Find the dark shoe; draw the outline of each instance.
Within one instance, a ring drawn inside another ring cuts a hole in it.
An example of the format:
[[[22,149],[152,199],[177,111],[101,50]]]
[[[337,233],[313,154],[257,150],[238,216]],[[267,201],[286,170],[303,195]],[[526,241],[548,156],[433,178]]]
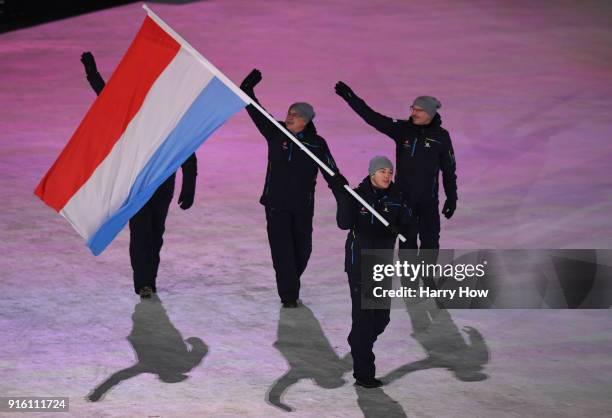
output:
[[[147,286],[144,287],[139,290],[139,294],[141,298],[146,299],[151,298],[153,292],[151,288]]]
[[[356,379],[355,384],[355,385],[360,386],[366,388],[377,388],[383,386],[384,384],[382,381],[375,378],[366,378],[364,379]]]
[[[282,302],[283,307],[286,308],[296,308],[298,307],[298,303],[297,300],[292,300],[294,301],[288,301]]]

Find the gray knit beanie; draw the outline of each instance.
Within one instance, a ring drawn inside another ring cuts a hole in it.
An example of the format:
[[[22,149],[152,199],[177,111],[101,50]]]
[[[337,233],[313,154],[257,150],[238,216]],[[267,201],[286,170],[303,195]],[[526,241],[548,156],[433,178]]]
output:
[[[419,96],[413,102],[412,106],[418,106],[424,109],[424,110],[432,119],[436,115],[437,109],[441,108],[441,102],[434,97],[430,96]]]
[[[301,117],[305,119],[307,123],[311,121],[315,116],[315,113],[313,108],[310,104],[303,102],[298,102],[291,105],[290,108],[291,109],[295,110]]]
[[[368,170],[369,175],[372,176],[377,170],[387,168],[393,170],[393,165],[391,161],[387,157],[383,156],[375,156],[370,160]]]

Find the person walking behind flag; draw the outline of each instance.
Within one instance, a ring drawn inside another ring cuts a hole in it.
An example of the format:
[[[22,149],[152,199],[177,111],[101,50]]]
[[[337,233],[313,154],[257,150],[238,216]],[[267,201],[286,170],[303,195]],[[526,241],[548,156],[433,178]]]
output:
[[[440,101],[430,96],[418,96],[410,107],[411,114],[409,120],[397,120],[377,113],[347,85],[339,80],[334,89],[364,121],[380,132],[393,139],[396,144],[396,161],[397,167],[396,182],[406,197],[417,218],[420,246],[417,245],[417,236],[399,245],[401,249],[410,250],[419,248],[430,250],[421,255],[429,263],[435,263],[439,247],[440,223],[438,192],[439,172],[442,171],[442,180],[446,197],[442,213],[448,220],[452,217],[456,209],[457,196],[456,167],[454,152],[449,133],[441,126],[442,120],[437,110],[441,107]],[[436,287],[432,279],[424,278],[427,286]]]
[[[314,197],[318,167],[316,163],[251,104],[245,108],[257,128],[267,141],[268,149],[268,161],[266,177],[260,203],[265,206],[267,231],[276,278],[278,294],[284,307],[293,308],[298,306],[301,276],[305,270],[312,250],[312,226],[314,211]],[[315,113],[312,105],[302,102],[296,102],[289,107],[285,121],[279,123],[293,134],[295,138],[336,173],[337,167],[326,142],[317,132],[313,120]],[[262,79],[261,71],[254,69],[241,83],[240,88],[257,103],[254,88]],[[322,174],[328,183],[338,181],[340,176],[332,175],[321,169]]]
[[[101,77],[96,78],[94,68],[89,68],[88,75],[94,87],[101,92],[56,160],[38,184],[35,193],[44,203],[63,216],[86,242],[92,253],[97,256],[105,249],[132,218],[132,250],[137,252],[145,247],[141,240],[152,239],[154,243],[136,263],[135,276],[146,270],[145,283],[137,282],[134,289],[145,297],[155,290],[155,277],[158,261],[145,260],[148,256],[157,257],[162,244],[163,224],[172,195],[173,180],[167,181],[188,160],[183,192],[179,199],[183,209],[192,205],[195,186],[195,159],[190,158],[199,146],[233,115],[250,103],[251,99],[147,7],[143,5],[147,15],[134,39],[105,86]],[[83,56],[85,64],[91,67],[94,57]],[[150,205],[142,213],[138,212],[146,205]]]
[[[165,221],[174,192],[175,184],[175,172],[162,183],[143,207],[129,220],[130,238],[129,250],[132,269],[135,292],[144,298],[150,298],[152,294],[157,292],[156,281],[160,260],[160,253],[163,242],[163,235],[165,231]],[[181,166],[182,170],[182,186],[178,201],[179,206],[184,210],[190,209],[194,201],[197,171],[197,159],[194,152]],[[89,52],[84,52],[81,57],[88,81],[95,92],[99,96],[105,86],[105,82],[98,70],[93,54]]]

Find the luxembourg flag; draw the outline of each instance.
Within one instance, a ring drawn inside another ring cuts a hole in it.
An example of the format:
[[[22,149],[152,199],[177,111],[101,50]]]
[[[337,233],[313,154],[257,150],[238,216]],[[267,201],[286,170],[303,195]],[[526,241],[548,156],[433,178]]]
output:
[[[110,243],[130,219],[151,197],[159,186],[224,122],[250,102],[248,97],[167,25],[145,6],[148,15],[128,50],[100,95],[93,104],[59,157],[40,182],[34,193],[65,218],[86,241],[94,256],[100,254]]]

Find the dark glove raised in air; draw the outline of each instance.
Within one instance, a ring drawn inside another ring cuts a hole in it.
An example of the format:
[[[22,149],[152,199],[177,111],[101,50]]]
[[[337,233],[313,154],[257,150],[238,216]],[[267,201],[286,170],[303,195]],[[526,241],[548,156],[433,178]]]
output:
[[[242,82],[240,85],[241,90],[248,94],[253,92],[253,88],[262,80],[262,76],[261,72],[257,69],[253,69]]]
[[[453,215],[456,209],[456,200],[452,199],[446,199],[442,210],[442,214],[448,219],[450,219]]]
[[[90,75],[98,72],[95,60],[91,52],[88,51],[81,54],[81,61],[85,68],[86,74]]]
[[[356,96],[355,95],[353,91],[348,85],[341,81],[340,81],[336,83],[335,88],[335,92],[341,97],[346,100],[349,100]]]

